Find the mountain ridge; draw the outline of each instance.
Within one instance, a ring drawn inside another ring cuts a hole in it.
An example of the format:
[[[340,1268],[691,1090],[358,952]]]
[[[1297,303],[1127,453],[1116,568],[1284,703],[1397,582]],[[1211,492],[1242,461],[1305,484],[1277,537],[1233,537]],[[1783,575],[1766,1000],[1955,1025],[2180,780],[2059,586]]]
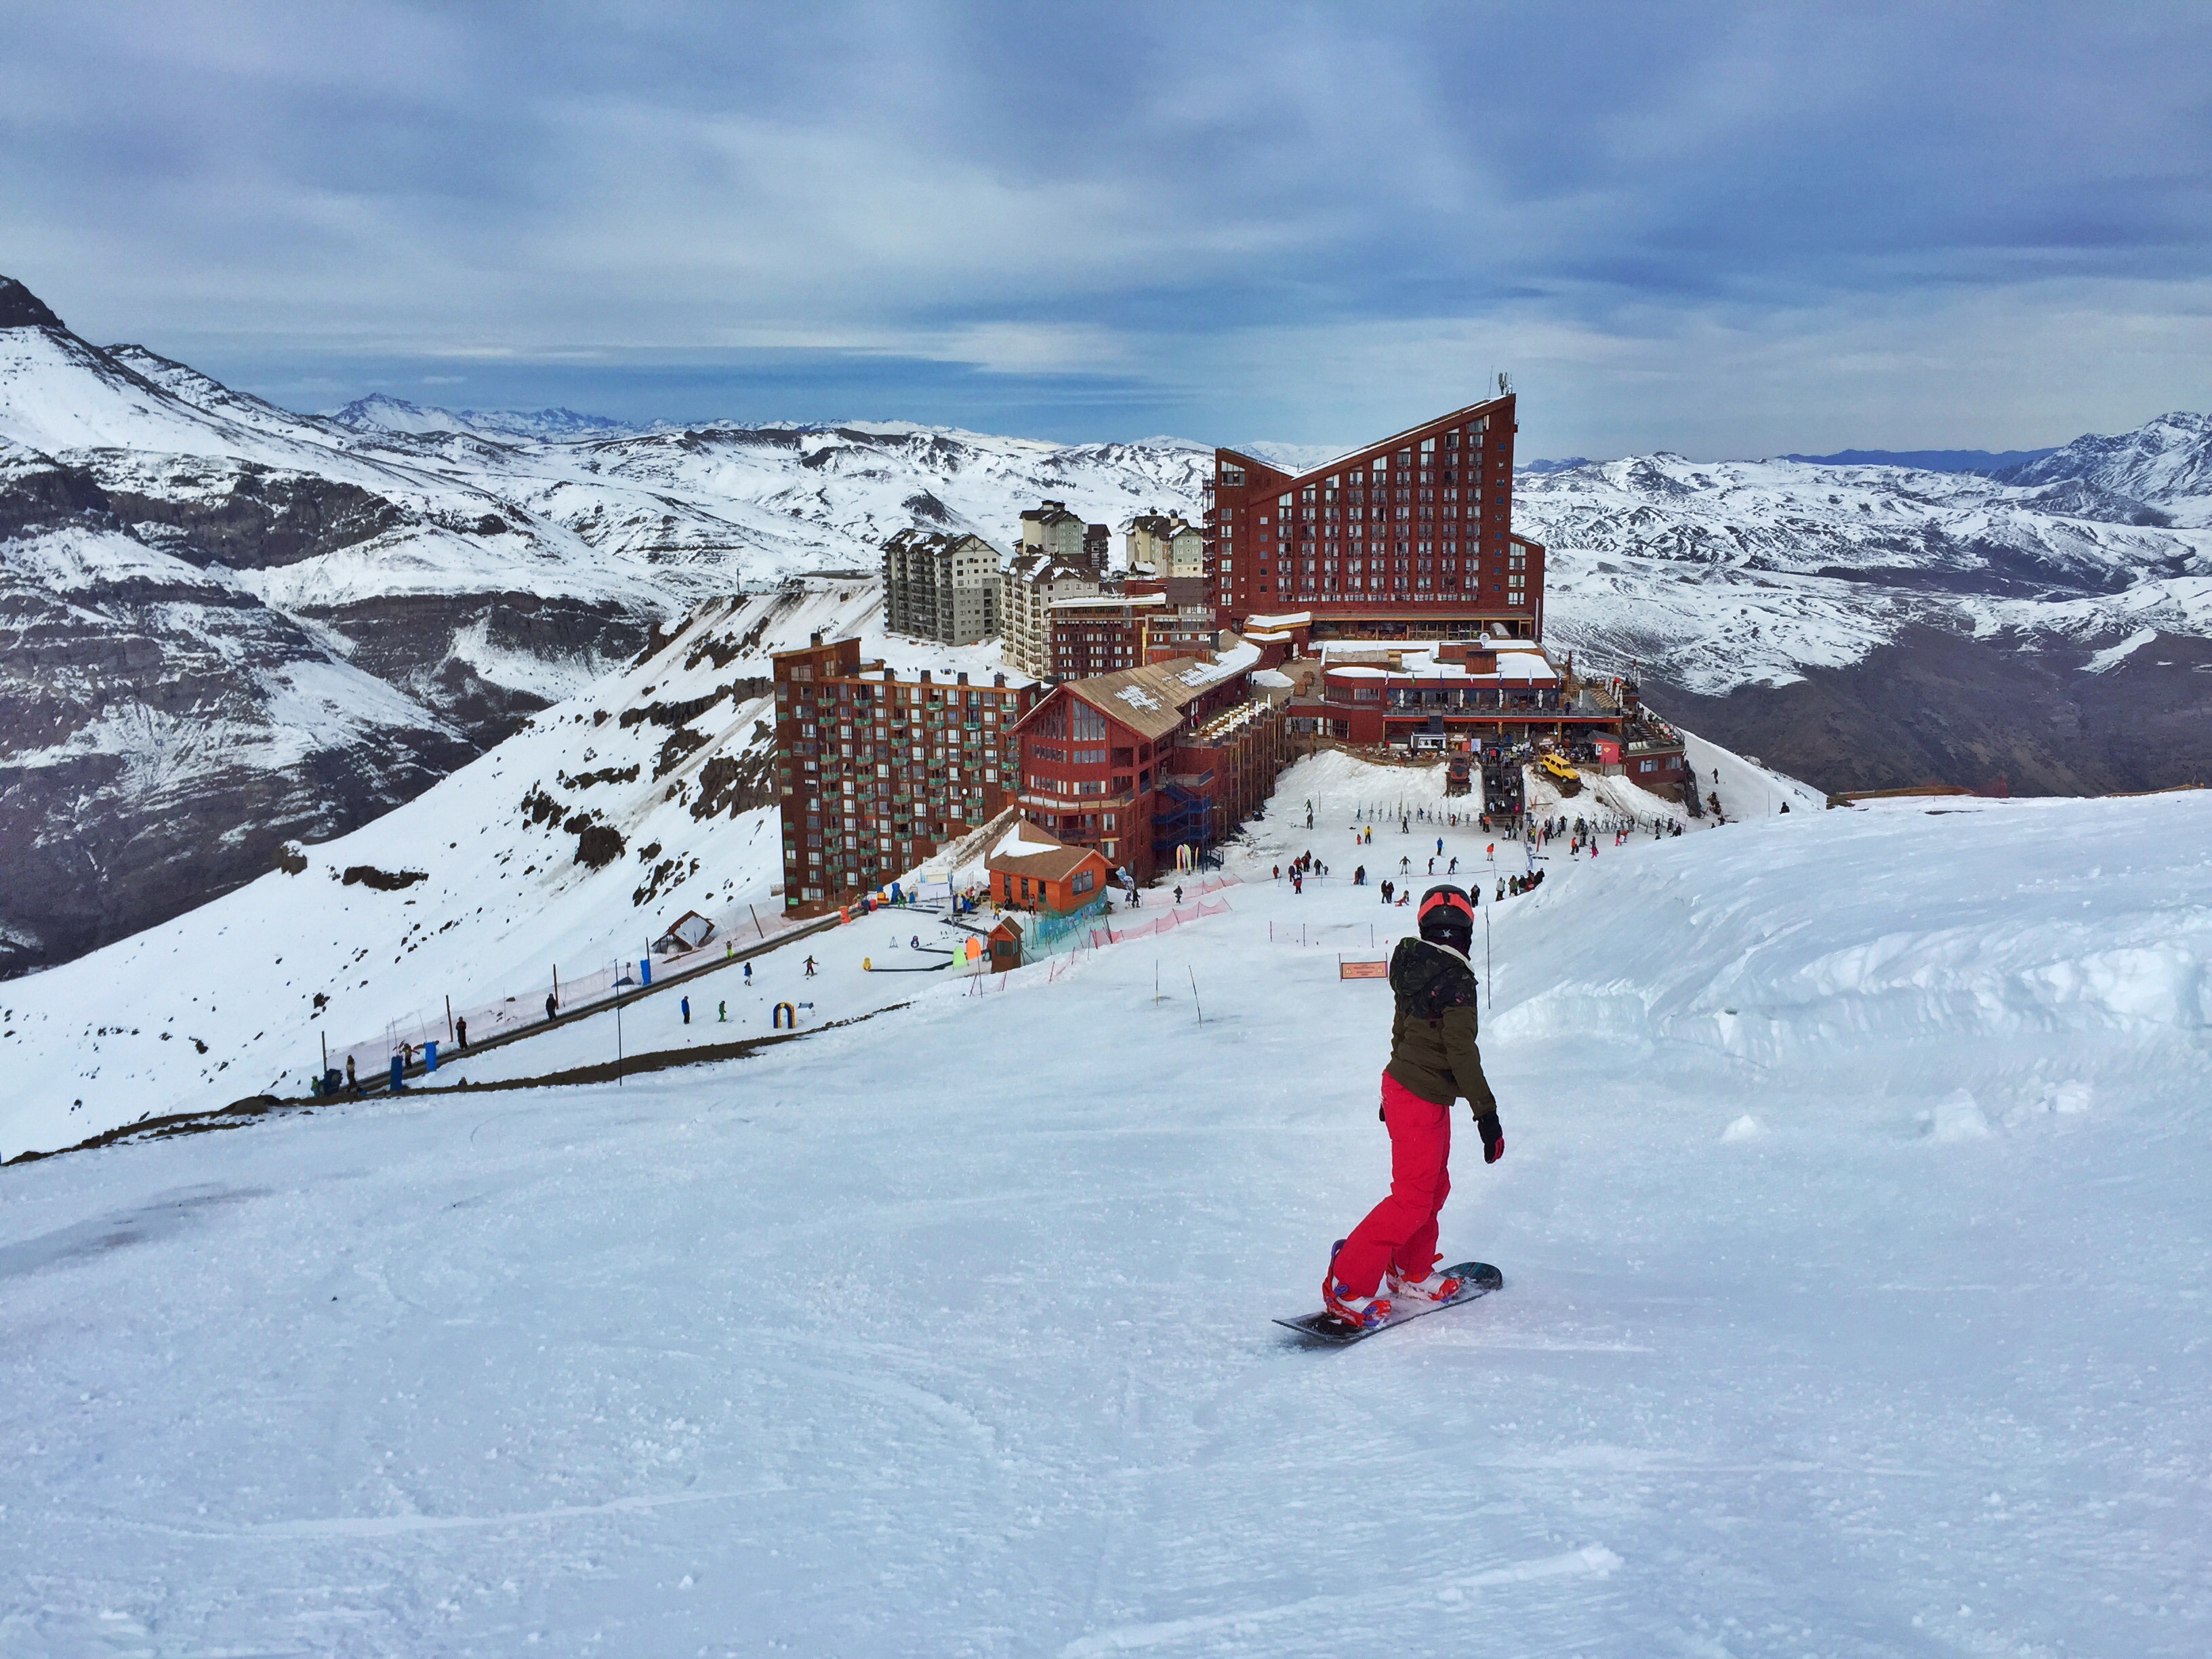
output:
[[[1071,445],[895,421],[673,424],[550,441],[470,431],[363,429],[280,409],[141,345],[91,346],[15,283],[0,340],[0,973],[58,962],[252,878],[286,838],[323,839],[368,823],[632,656],[655,629],[700,605],[826,570],[873,569],[886,537],[921,521],[1009,544],[1019,510],[1048,495],[1118,528],[1139,511],[1200,512],[1212,450],[1183,438]],[[2212,771],[2205,744],[2161,714],[2153,738],[2105,756],[2120,710],[2185,708],[2198,685],[2193,645],[2212,635],[2212,418],[2177,412],[2131,434],[2085,436],[2003,478],[1878,465],[1695,461],[1665,453],[1525,470],[1516,478],[1517,525],[1549,548],[1547,636],[1589,666],[1640,672],[1663,709],[1670,695],[1712,736],[1835,787],[1916,781],[1928,753],[2055,791],[2148,787]],[[1901,676],[1924,686],[1927,724],[1959,735],[1934,749],[1898,737],[1911,712],[1886,690]],[[2041,729],[2000,715],[2012,707],[2045,711]]]

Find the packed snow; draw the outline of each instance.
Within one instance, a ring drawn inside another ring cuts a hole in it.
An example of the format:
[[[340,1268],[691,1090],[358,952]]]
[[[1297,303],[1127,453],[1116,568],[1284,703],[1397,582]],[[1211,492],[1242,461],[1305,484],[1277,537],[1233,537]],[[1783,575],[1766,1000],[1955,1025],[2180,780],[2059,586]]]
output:
[[[1435,774],[1326,756],[1297,763],[1231,858],[1226,909],[1166,933],[978,980],[913,975],[899,1006],[753,1054],[592,1086],[414,1095],[16,1165],[2,1173],[0,1647],[19,1651],[1207,1654],[2197,1655],[2212,1641],[2212,1414],[2203,1404],[2212,799],[1906,802],[1758,815],[1697,834],[1545,851],[1541,887],[1496,902],[1489,871],[1521,871],[1525,853],[1466,823],[1390,825],[1379,805],[1438,802]],[[1443,1248],[1504,1268],[1503,1292],[1344,1351],[1306,1351],[1269,1319],[1311,1309],[1328,1249],[1383,1191],[1388,1149],[1373,1108],[1390,1012],[1387,986],[1338,976],[1340,958],[1384,955],[1408,918],[1348,873],[1408,860],[1417,887],[1435,842],[1481,872],[1486,1066],[1502,1101],[1507,1157],[1486,1169],[1464,1130]],[[811,942],[827,974],[887,949],[880,915]],[[1330,872],[1297,894],[1272,868],[1310,848]],[[636,1017],[673,1024],[665,993]]]

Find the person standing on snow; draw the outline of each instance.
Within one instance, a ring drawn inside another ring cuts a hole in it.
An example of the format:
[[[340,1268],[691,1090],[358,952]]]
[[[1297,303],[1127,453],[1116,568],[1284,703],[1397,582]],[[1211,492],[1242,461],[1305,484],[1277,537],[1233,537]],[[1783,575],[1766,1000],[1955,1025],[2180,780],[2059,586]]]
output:
[[[456,1030],[459,1048],[465,1051],[467,1048],[467,1024],[465,1017],[461,1017],[456,1020]]]
[[[689,1025],[690,1007],[687,994],[680,998],[679,1004],[682,1024]]]
[[[1322,1286],[1325,1310],[1354,1326],[1376,1326],[1389,1317],[1394,1298],[1435,1302],[1450,1299],[1460,1289],[1457,1279],[1436,1273],[1438,1214],[1448,1196],[1451,1106],[1462,1096],[1468,1100],[1488,1164],[1504,1156],[1504,1139],[1494,1096],[1483,1073],[1478,1046],[1477,983],[1468,957],[1474,909],[1465,891],[1442,884],[1425,893],[1418,914],[1419,937],[1400,941],[1388,970],[1395,1000],[1391,1057],[1381,1078],[1381,1110],[1391,1142],[1391,1192],[1333,1249]]]

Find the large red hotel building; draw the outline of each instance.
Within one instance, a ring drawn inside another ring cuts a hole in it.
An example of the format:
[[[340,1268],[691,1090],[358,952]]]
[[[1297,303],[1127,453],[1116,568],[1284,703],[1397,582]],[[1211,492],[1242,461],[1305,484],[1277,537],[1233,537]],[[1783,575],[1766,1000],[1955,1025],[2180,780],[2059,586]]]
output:
[[[1294,476],[1232,450],[1218,448],[1205,526],[1210,596],[1223,625],[1237,626],[1251,616],[1309,611],[1312,638],[1443,639],[1498,634],[1533,640],[1541,635],[1545,549],[1510,531],[1516,398],[1510,392],[1406,430],[1316,470]]]

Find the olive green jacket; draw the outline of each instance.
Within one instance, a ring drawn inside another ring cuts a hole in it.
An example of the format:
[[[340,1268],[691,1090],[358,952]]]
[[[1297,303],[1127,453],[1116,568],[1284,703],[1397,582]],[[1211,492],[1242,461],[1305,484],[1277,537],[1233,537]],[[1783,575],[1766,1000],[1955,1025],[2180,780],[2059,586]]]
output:
[[[1425,939],[1412,937],[1401,941],[1390,962],[1388,977],[1395,998],[1391,1057],[1385,1071],[1401,1085],[1425,1099],[1447,1106],[1460,1096],[1467,1098],[1477,1119],[1496,1115],[1497,1103],[1482,1069],[1478,1044],[1477,984],[1469,963],[1459,952]]]

